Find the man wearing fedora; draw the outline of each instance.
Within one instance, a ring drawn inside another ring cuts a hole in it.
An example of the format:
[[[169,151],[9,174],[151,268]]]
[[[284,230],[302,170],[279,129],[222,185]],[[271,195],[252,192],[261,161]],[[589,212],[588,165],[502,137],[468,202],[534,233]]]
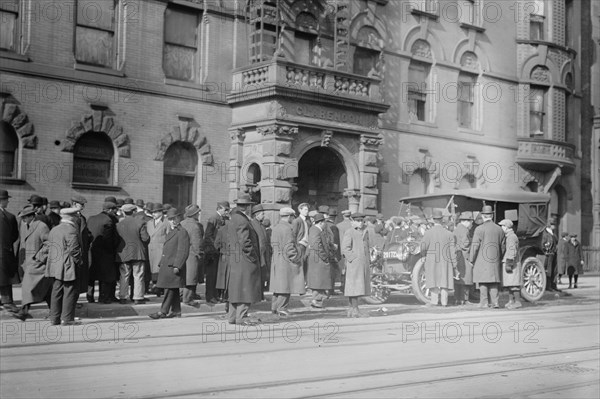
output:
[[[184,288],[186,284],[186,262],[189,256],[190,244],[190,239],[186,230],[181,226],[182,214],[177,208],[170,208],[166,215],[168,222],[167,234],[163,248],[159,269],[157,287],[164,289],[165,293],[160,312],[148,315],[153,319],[181,317],[181,307],[180,288]]]
[[[301,254],[301,258],[303,259],[303,269],[306,277],[307,269],[306,255],[308,243],[308,236],[311,223],[309,216],[309,203],[302,203],[298,205],[298,212],[299,216],[292,222],[292,228],[295,239]]]
[[[230,246],[228,292],[230,305],[228,319],[230,324],[248,325],[255,324],[246,317],[252,303],[260,302],[262,297],[259,243],[257,234],[251,224],[250,217],[251,205],[254,204],[249,195],[243,194],[238,197],[235,208],[231,211],[228,232],[228,241]]]
[[[16,311],[17,309],[13,302],[12,285],[15,275],[18,275],[18,261],[14,251],[13,245],[19,238],[19,232],[17,220],[15,216],[7,210],[10,196],[6,190],[0,190],[0,242],[1,246],[0,253],[0,305],[6,309]]]
[[[566,254],[567,271],[569,282],[568,289],[574,288],[578,288],[578,278],[580,274],[583,274],[584,270],[584,263],[582,255],[582,249],[580,244],[577,238],[577,234],[570,234],[570,239],[566,246],[567,247]],[[572,279],[574,279],[574,285],[572,285]]]
[[[340,274],[340,279],[341,283],[340,288],[341,292],[344,293],[344,289],[346,273],[345,257],[341,248],[342,241],[346,231],[352,228],[352,223],[350,217],[352,212],[349,210],[344,210],[340,212],[342,213],[343,220],[335,226],[338,228],[340,240],[340,252],[341,256],[338,265],[339,270]]]
[[[78,272],[83,264],[78,219],[79,208],[62,208],[61,213],[61,223],[50,231],[48,238],[49,253],[48,254],[45,275],[53,280],[50,307],[50,321],[52,325],[65,324],[65,325],[78,324],[75,320],[75,310],[79,293],[77,286]],[[84,283],[87,285],[87,278]]]
[[[350,219],[352,224],[351,228],[346,231],[342,239],[342,252],[346,261],[346,275],[344,295],[349,299],[348,317],[360,317],[364,315],[359,312],[359,297],[370,295],[371,291],[370,256],[370,240],[369,233],[364,222],[365,215],[359,212],[351,214]]]
[[[211,303],[215,304],[219,302],[219,294],[216,289],[216,283],[218,270],[219,254],[216,249],[214,243],[218,230],[225,225],[225,218],[228,217],[230,210],[230,204],[226,201],[221,201],[217,203],[216,212],[207,219],[203,247],[205,256],[204,263],[205,285],[205,297],[206,303]],[[204,279],[203,275],[200,279]]]
[[[459,278],[455,283],[455,289],[454,296],[456,305],[473,305],[469,300],[470,293],[473,283],[473,266],[469,260],[469,255],[472,239],[471,232],[471,228],[473,224],[473,213],[469,211],[465,211],[460,214],[458,223],[453,232],[456,245],[457,268],[459,273]]]
[[[27,200],[34,207],[35,211],[35,219],[44,222],[49,228],[53,227],[51,221],[44,211],[44,201],[42,197],[34,194]]]
[[[104,202],[100,213],[96,215],[91,216],[88,221],[88,228],[92,237],[90,252],[91,256],[91,262],[89,272],[87,299],[93,301],[95,288],[95,282],[99,280],[99,296],[98,301],[107,304],[112,302],[115,286],[120,274],[118,266],[115,262],[117,248],[119,244],[120,240],[117,230],[116,218],[114,214],[116,211],[116,204],[112,202]]]
[[[263,295],[264,300],[264,292],[268,290],[271,261],[272,254],[270,241],[269,241],[266,229],[262,223],[264,219],[264,210],[263,205],[259,204],[252,207],[252,218],[251,223],[258,236],[259,242],[260,261],[261,269],[261,283]]]
[[[440,301],[444,308],[448,303],[448,291],[454,289],[454,270],[457,266],[455,243],[453,234],[442,225],[443,217],[442,211],[438,209],[434,209],[432,215],[433,227],[425,232],[421,244],[421,253],[425,254],[425,262],[424,266],[425,270],[426,286],[431,292],[431,299],[430,306],[437,306]]]
[[[481,211],[482,223],[475,229],[470,253],[470,260],[473,265],[473,281],[478,284],[480,291],[480,299],[479,308],[486,308],[490,305],[495,309],[499,308],[499,286],[501,282],[501,269],[503,257],[506,247],[506,243],[505,234],[501,227],[497,225],[493,222],[493,206],[485,205]],[[488,293],[490,298],[488,303]]]
[[[21,220],[20,229],[19,262],[24,271],[21,289],[22,295],[21,309],[12,316],[23,321],[32,316],[29,313],[30,304],[46,301],[50,308],[50,298],[52,283],[45,275],[46,268],[45,264],[36,259],[36,256],[47,239],[50,231],[47,225],[41,221],[35,219],[35,209],[33,205],[29,204],[24,207],[19,216]]]
[[[327,291],[333,289],[331,266],[331,262],[335,255],[335,250],[330,235],[325,229],[325,218],[323,214],[317,213],[314,217],[314,223],[310,228],[308,238],[307,259],[308,267],[306,280],[308,288],[312,290],[312,298],[310,305],[316,308],[322,308],[324,299],[327,297]]]
[[[87,220],[83,213],[83,211],[87,202],[86,198],[80,195],[76,195],[71,198],[71,207],[78,209],[78,215],[77,224],[79,228],[79,235],[81,247],[81,253],[82,263],[80,264],[80,268],[77,272],[77,280],[76,284],[78,291],[78,293],[87,292],[90,261],[89,256],[89,250],[92,237],[87,225]],[[94,298],[86,295],[88,303],[92,303],[95,301]]]
[[[521,277],[521,266],[519,260],[519,240],[513,230],[513,222],[509,219],[504,219],[498,223],[504,232],[506,237],[506,248],[502,262],[502,287],[508,291],[509,301],[504,307],[508,309],[517,309],[523,306],[520,300],[520,292],[522,284]]]
[[[185,286],[183,289],[182,299],[184,304],[196,307],[198,306],[194,299],[196,292],[196,288],[200,280],[200,263],[202,260],[202,253],[204,234],[204,229],[202,225],[198,220],[201,210],[199,205],[190,205],[185,208],[184,219],[181,223],[181,227],[185,229],[188,234],[190,243],[189,253],[186,262]]]
[[[129,287],[130,275],[133,275],[133,284],[134,288],[133,299],[135,304],[143,304],[146,300],[144,297],[145,288],[144,275],[144,263],[147,257],[146,247],[145,243],[150,239],[146,226],[142,220],[133,216],[136,207],[132,204],[126,204],[122,207],[125,217],[117,225],[117,229],[120,240],[117,250],[116,257],[119,263],[120,276],[119,289],[119,298],[121,304],[128,304],[127,298],[129,294]]]

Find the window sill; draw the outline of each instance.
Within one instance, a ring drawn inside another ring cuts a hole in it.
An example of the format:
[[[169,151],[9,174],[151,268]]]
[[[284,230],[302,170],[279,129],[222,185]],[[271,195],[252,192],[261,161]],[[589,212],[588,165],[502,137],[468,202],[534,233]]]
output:
[[[198,84],[194,82],[177,80],[178,79],[165,78],[164,81],[165,84],[175,86],[189,88],[200,90],[207,91],[207,87],[206,85]]]
[[[428,127],[437,128],[438,126],[434,123],[425,121],[415,120],[411,120],[409,123],[412,125]]]
[[[475,130],[470,128],[460,127],[458,129],[459,134],[460,133],[482,136],[484,135],[482,131]]]
[[[0,183],[6,184],[9,185],[23,185],[27,182],[25,180],[16,178],[6,177],[0,177]]]
[[[419,16],[423,16],[431,19],[436,21],[439,19],[439,15],[438,15],[435,13],[430,12],[421,10],[417,8],[414,8],[411,10],[411,14]]]
[[[122,72],[109,68],[100,67],[91,65],[83,64],[76,62],[75,61],[74,68],[76,70],[104,74],[114,76],[123,77],[126,75]]]
[[[485,32],[485,28],[483,28],[483,27],[471,24],[462,22],[463,23],[460,23],[461,28],[463,28],[469,30],[474,30],[480,33],[481,33]]]
[[[115,186],[106,184],[88,183],[76,182],[72,182],[71,185],[72,188],[77,189],[95,190],[104,191],[121,191],[122,188],[119,186]]]
[[[14,60],[26,62],[30,62],[31,61],[28,56],[23,55],[13,52],[4,50],[0,50],[0,58],[6,58]]]

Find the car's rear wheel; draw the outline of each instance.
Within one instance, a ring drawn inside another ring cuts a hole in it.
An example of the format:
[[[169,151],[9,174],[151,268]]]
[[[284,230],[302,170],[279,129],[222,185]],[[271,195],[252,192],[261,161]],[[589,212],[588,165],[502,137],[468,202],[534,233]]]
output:
[[[534,302],[542,298],[546,287],[546,273],[542,262],[537,257],[527,257],[522,263],[522,285],[521,294],[523,298],[529,302]]]
[[[430,302],[431,292],[426,286],[425,269],[424,264],[425,258],[423,257],[417,261],[413,269],[411,277],[411,283],[412,291],[416,298],[421,302],[425,304]]]

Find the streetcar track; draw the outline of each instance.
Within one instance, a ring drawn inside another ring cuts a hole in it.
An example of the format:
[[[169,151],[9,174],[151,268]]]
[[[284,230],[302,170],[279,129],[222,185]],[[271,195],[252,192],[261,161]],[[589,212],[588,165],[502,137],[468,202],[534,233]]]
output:
[[[465,360],[454,361],[416,366],[407,366],[384,370],[362,371],[329,376],[315,376],[269,382],[262,382],[238,385],[233,387],[214,388],[201,390],[190,390],[167,393],[163,392],[159,395],[149,395],[135,396],[139,399],[145,399],[175,397],[232,392],[244,390],[261,389],[303,384],[319,383],[358,378],[362,378],[417,371],[425,371],[443,368],[474,365],[493,362],[500,362],[510,360],[517,360],[570,353],[584,352],[600,349],[600,345],[587,347],[572,348],[522,354],[517,354]],[[521,368],[487,373],[476,374],[465,376],[447,377],[446,380],[458,379],[491,374],[505,373],[511,371],[529,370],[533,368],[546,368],[550,365],[535,367],[528,365]],[[381,388],[389,388],[430,383],[445,380],[437,378],[426,381],[396,384],[392,384]],[[362,389],[353,389],[348,391],[339,391],[331,394],[319,395],[319,397],[336,396],[346,393],[360,392]],[[570,361],[562,363],[553,363],[557,365],[579,363],[582,361]],[[314,394],[306,397],[314,397]],[[372,388],[363,390],[374,390]]]
[[[524,398],[528,398],[534,395],[563,391],[568,390],[595,385],[599,385],[600,383],[597,379],[593,381],[585,382],[578,382],[557,387],[552,388],[548,387],[532,391],[528,391],[527,393],[519,393],[519,397]],[[486,396],[480,396],[480,399],[486,399],[493,398],[506,397],[506,395],[488,395]]]
[[[315,343],[311,341],[302,345],[288,346],[283,346],[279,348],[267,351],[259,350],[246,351],[242,353],[238,352],[224,352],[207,354],[191,355],[178,355],[161,357],[160,359],[141,359],[127,360],[121,359],[117,361],[99,362],[87,364],[79,364],[55,366],[48,366],[32,368],[20,368],[16,369],[2,370],[2,374],[29,372],[35,372],[53,370],[62,370],[88,368],[103,366],[145,363],[149,361],[160,361],[202,359],[231,356],[238,357],[259,354],[272,354],[281,352],[302,351],[314,348]],[[318,347],[323,348],[354,347],[359,346],[363,348],[367,346],[384,345],[400,342],[398,339],[391,339],[374,342],[353,342],[329,344]],[[598,325],[594,323],[574,326],[570,325],[549,327],[545,330],[569,329],[596,326]],[[75,356],[79,354],[88,354],[94,351],[82,351],[72,352],[61,352],[53,354]],[[20,357],[25,355],[10,355],[2,354],[3,361],[16,357]],[[401,341],[405,343],[421,340],[421,336],[415,336],[414,338]],[[172,344],[161,344],[161,349],[165,349],[165,347],[182,345],[182,343],[174,343]],[[502,329],[500,333],[513,332],[513,330],[507,329]],[[479,337],[483,335],[483,330],[473,336]],[[115,348],[107,348],[106,351],[114,349]],[[185,344],[194,344],[192,341]]]

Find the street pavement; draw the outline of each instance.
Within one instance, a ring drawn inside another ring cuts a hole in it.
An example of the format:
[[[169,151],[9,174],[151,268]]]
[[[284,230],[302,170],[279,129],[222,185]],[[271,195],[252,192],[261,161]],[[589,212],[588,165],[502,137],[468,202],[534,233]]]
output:
[[[158,309],[160,299],[154,298],[146,305],[113,305],[85,304],[77,311],[84,324],[77,326],[53,326],[45,319],[45,305],[36,307],[34,319],[22,322],[3,312],[0,316],[0,398],[191,397],[277,397],[328,397],[355,398],[446,397],[450,398],[517,397],[545,398],[552,397],[598,398],[600,391],[600,277],[596,275],[581,276],[579,287],[560,295],[547,294],[539,302],[514,310],[467,307],[426,308],[409,295],[394,295],[388,303],[381,305],[362,305],[365,318],[349,319],[345,317],[346,298],[335,296],[328,301],[324,310],[310,309],[303,298],[294,298],[291,317],[281,318],[270,314],[268,301],[253,306],[252,317],[262,320],[257,327],[230,326],[224,319],[223,305],[184,307],[184,316],[178,319],[151,320],[145,315]]]

